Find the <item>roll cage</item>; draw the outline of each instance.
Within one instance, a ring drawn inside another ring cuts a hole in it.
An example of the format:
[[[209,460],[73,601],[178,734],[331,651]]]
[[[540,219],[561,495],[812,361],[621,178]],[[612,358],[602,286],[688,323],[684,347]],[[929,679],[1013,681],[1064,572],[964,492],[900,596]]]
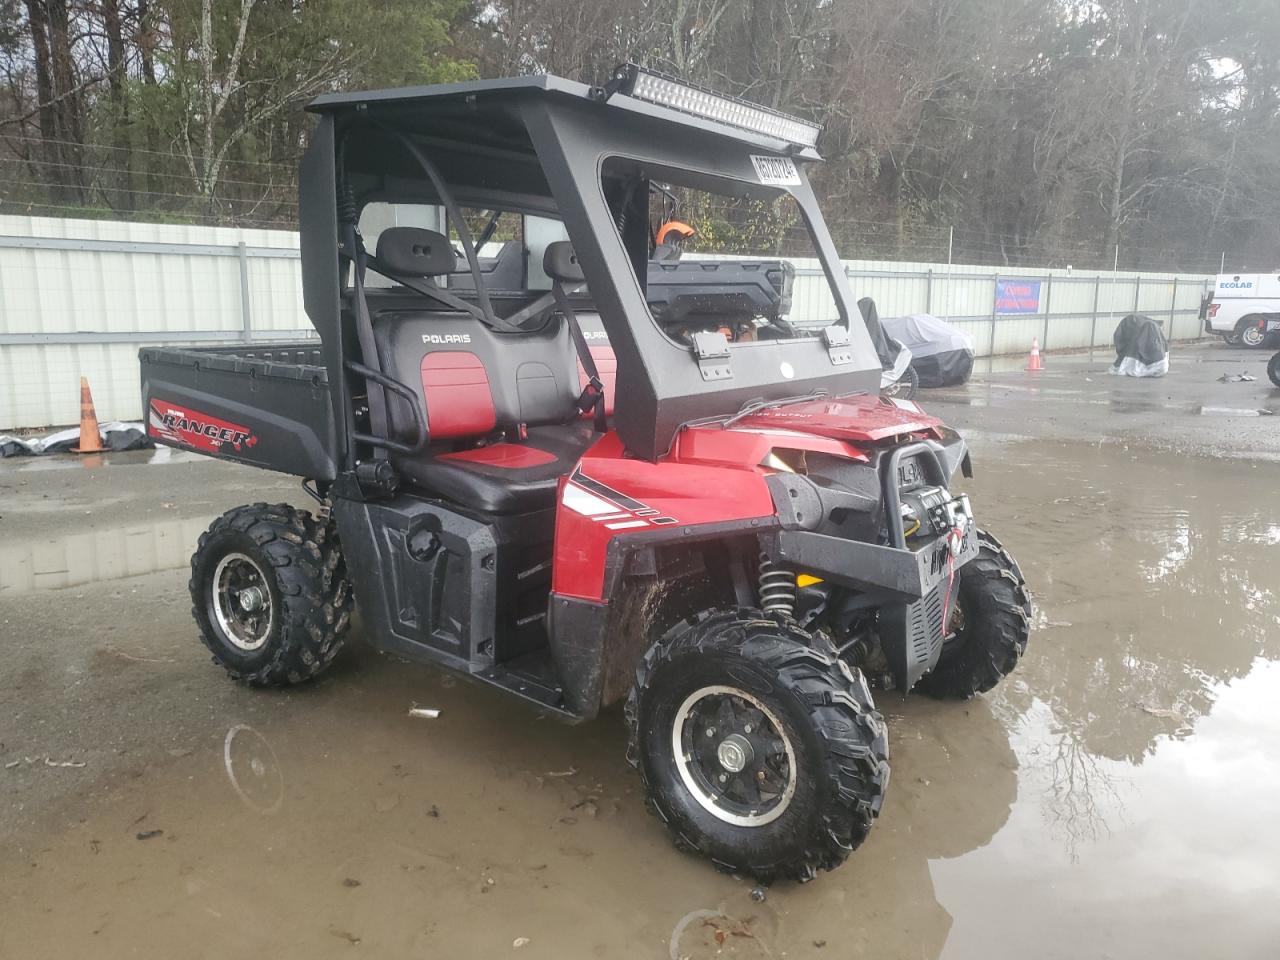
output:
[[[369,264],[355,226],[362,206],[375,199],[440,203],[454,221],[474,290],[458,291],[472,313],[497,330],[505,329],[503,316],[496,312],[478,262],[477,246],[460,211],[463,205],[528,212],[562,219],[581,265],[591,296],[619,362],[614,425],[628,452],[651,461],[665,454],[682,423],[735,414],[748,402],[824,392],[830,395],[875,392],[881,367],[861,323],[842,269],[802,165],[820,159],[813,149],[557,77],[539,76],[322,97],[309,106],[320,119],[301,166],[300,213],[304,304],[322,342],[340,454],[349,470],[378,440],[358,429],[352,399],[366,393],[377,355],[362,338],[346,284]],[[766,197],[785,191],[795,198],[830,286],[838,319],[809,337],[737,344],[716,333],[695,335],[692,346],[674,342],[662,332],[649,310],[644,291],[649,244],[649,183],[674,179],[688,186]],[[783,185],[761,183],[760,160],[794,163],[794,181]]]

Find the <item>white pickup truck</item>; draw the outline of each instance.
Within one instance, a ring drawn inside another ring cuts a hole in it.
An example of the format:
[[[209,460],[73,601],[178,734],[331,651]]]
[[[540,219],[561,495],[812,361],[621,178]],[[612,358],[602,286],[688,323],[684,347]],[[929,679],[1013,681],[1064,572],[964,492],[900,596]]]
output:
[[[1207,298],[1201,310],[1206,333],[1221,335],[1228,343],[1260,348],[1267,339],[1269,326],[1272,331],[1280,325],[1280,273],[1262,274],[1224,274],[1218,276],[1211,298]]]

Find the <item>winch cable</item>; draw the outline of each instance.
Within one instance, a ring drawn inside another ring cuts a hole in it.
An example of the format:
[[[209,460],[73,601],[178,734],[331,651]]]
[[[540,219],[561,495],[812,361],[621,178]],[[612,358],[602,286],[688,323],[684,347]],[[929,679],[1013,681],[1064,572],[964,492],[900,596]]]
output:
[[[959,550],[958,546],[953,548],[953,541],[963,542],[964,534],[960,527],[956,526],[947,533],[948,549],[948,575],[946,592],[944,596],[942,615],[942,627],[944,640],[946,636],[951,608],[951,600],[955,576],[955,558]]]

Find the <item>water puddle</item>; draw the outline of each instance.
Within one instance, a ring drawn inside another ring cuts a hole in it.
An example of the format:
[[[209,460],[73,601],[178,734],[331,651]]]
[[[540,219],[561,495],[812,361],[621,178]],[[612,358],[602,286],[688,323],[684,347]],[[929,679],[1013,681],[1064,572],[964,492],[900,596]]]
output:
[[[1280,820],[1280,710],[1280,512],[1272,506],[1280,467],[1085,444],[1036,443],[972,435],[977,475],[965,484],[980,519],[1021,561],[1038,609],[1030,651],[1015,675],[991,694],[959,704],[883,695],[894,775],[879,823],[847,865],[809,884],[764,890],[677,851],[641,801],[618,710],[576,728],[544,720],[496,692],[352,647],[322,682],[279,693],[229,684],[196,641],[180,582],[163,589],[143,616],[99,587],[89,619],[72,609],[56,636],[90,663],[64,684],[54,641],[19,654],[0,690],[26,719],[16,726],[0,714],[1,759],[46,756],[84,766],[0,765],[2,781],[20,803],[49,789],[48,822],[1,834],[0,957],[185,956],[197,942],[212,956],[376,956],[928,958],[1272,958],[1280,938]],[[25,546],[24,582],[91,576],[78,558],[106,550],[93,568],[121,571],[184,564],[204,519],[134,527],[103,542]],[[130,660],[112,659],[93,673],[95,632],[113,622]],[[22,681],[52,677],[47,723]],[[430,724],[405,716],[413,702],[442,709]],[[45,600],[19,594],[5,608],[18,612]],[[69,723],[63,742],[53,738],[55,712]]]
[[[174,519],[40,539],[20,540],[10,543],[0,543],[0,596],[78,586],[94,582],[112,580],[186,566],[199,536],[211,521],[211,517],[189,519]]]

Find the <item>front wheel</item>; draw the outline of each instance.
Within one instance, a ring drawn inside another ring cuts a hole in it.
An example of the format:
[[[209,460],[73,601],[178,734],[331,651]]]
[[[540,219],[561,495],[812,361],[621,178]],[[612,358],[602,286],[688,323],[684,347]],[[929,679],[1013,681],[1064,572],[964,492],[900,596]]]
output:
[[[947,618],[943,647],[937,666],[917,682],[917,690],[938,699],[966,699],[991,689],[1016,666],[1028,643],[1032,605],[1025,581],[1015,560],[994,537],[978,529],[979,554],[958,571],[959,587]]]
[[[215,521],[201,537],[191,562],[190,592],[202,642],[233,678],[257,686],[296,684],[315,677],[332,663],[342,644],[353,604],[340,549],[331,526],[285,504],[260,503],[233,509]]]
[[[626,707],[629,740],[628,759],[639,770],[651,811],[669,827],[679,848],[703,854],[722,869],[745,874],[767,883],[779,878],[807,881],[819,870],[837,867],[864,840],[881,805],[889,776],[886,727],[874,707],[864,678],[798,627],[768,619],[743,619],[740,612],[707,614],[676,626],[645,654]]]
[[[1271,357],[1268,366],[1268,377],[1275,386],[1280,387],[1280,351]]]
[[[881,389],[881,395],[892,398],[906,400],[912,400],[917,392],[919,384],[919,375],[913,367],[908,366],[902,377],[893,383]]]

